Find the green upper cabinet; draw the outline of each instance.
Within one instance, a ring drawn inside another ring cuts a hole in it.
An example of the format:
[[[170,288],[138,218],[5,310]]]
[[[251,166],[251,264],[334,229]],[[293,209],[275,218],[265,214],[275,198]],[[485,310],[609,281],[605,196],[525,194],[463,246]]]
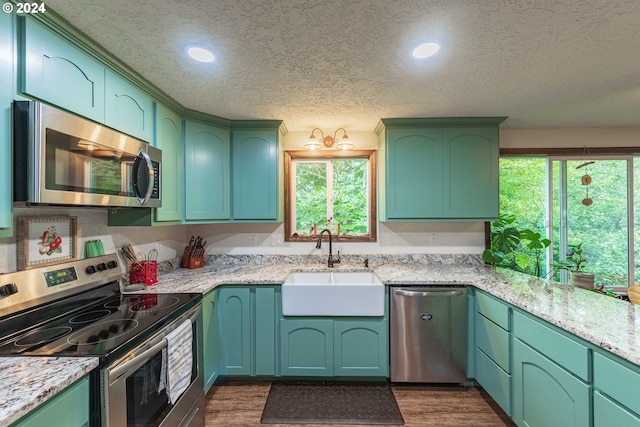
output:
[[[153,111],[154,101],[150,96],[134,84],[109,69],[106,69],[105,80],[105,107],[104,124],[125,133],[149,143],[153,142]]]
[[[278,221],[278,160],[280,127],[281,121],[273,121],[273,128],[266,127],[268,122],[260,122],[259,126],[266,126],[261,129],[251,129],[252,124],[245,125],[235,121],[232,126],[232,188],[233,212],[232,219],[237,220]]]
[[[386,165],[386,210],[388,218],[435,218],[442,217],[443,213],[442,196],[443,192],[442,183],[443,156],[442,129],[409,129],[391,128],[387,132]]]
[[[203,222],[221,220],[230,220],[231,214],[230,204],[231,200],[230,191],[231,166],[230,153],[230,130],[222,126],[203,123],[191,120],[185,120],[184,126],[185,207],[185,213],[184,218],[186,222]]]
[[[105,68],[103,64],[75,45],[49,29],[43,24],[29,17],[19,17],[20,27],[20,60],[19,79],[21,92],[86,117],[100,123],[104,121],[105,93]]]
[[[444,209],[445,216],[451,218],[497,218],[499,214],[499,151],[498,126],[487,128],[443,128],[444,156],[444,169],[448,172],[443,175]]]
[[[182,220],[184,192],[183,186],[184,178],[183,145],[183,127],[181,117],[163,105],[158,103],[156,107],[155,122],[155,146],[162,150],[162,158],[161,207],[155,210],[155,220],[159,222],[178,221]]]
[[[0,16],[0,237],[7,237],[12,235],[12,205],[13,199],[12,182],[12,122],[12,103],[14,88],[13,57],[14,59],[13,34],[14,15],[5,13]]]
[[[499,153],[498,126],[505,118],[501,117],[480,118],[387,119],[382,120],[376,131],[380,136],[384,161],[380,173],[381,180],[380,217],[386,221],[444,220],[442,219],[465,220],[494,219],[498,217]]]

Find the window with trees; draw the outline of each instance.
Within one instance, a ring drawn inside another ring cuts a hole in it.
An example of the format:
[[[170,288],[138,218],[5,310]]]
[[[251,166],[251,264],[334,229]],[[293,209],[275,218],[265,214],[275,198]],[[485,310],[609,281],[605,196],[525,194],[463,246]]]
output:
[[[571,246],[582,244],[583,255],[586,260],[583,271],[594,273],[596,285],[615,290],[621,290],[634,284],[640,262],[640,255],[635,249],[635,243],[640,237],[640,224],[636,226],[634,213],[640,208],[635,201],[634,192],[640,189],[640,158],[630,156],[610,156],[599,155],[586,158],[582,156],[502,157],[500,161],[500,215],[508,215],[514,220],[511,224],[514,228],[535,230],[553,242],[544,251],[540,276],[549,276],[553,274],[555,279],[564,282],[568,279],[567,273],[553,268],[554,262],[564,259]],[[510,267],[532,274],[532,263],[516,264],[514,255]],[[526,253],[527,247],[523,245],[520,249]]]
[[[287,241],[314,240],[323,229],[328,228],[336,241],[376,241],[375,158],[375,151],[363,150],[359,151],[321,151],[317,152],[299,151],[285,151],[285,237]]]

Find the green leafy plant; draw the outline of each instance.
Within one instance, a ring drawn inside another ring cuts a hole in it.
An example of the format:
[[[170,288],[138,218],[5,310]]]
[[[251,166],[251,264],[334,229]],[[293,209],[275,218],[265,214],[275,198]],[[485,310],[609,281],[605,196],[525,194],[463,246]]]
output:
[[[575,245],[569,245],[569,249],[566,255],[566,259],[558,262],[553,265],[558,269],[570,271],[579,273],[583,271],[583,266],[587,261],[583,254],[582,243]]]
[[[541,259],[543,251],[551,244],[550,240],[542,237],[540,233],[533,230],[527,229],[519,230],[515,225],[516,219],[515,215],[501,214],[499,220],[492,222],[492,226],[490,242],[490,247],[484,250],[482,256],[484,261],[497,266],[501,266],[525,272],[533,262],[533,269],[532,274],[536,276],[540,276],[541,270]]]

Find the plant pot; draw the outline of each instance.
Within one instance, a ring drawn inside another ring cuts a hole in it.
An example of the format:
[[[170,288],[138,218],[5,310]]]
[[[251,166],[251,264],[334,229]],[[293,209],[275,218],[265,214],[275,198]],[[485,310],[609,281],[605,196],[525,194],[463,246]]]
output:
[[[569,283],[574,286],[585,289],[593,289],[594,285],[594,274],[590,273],[578,272],[573,272],[573,270],[570,274],[570,279]]]

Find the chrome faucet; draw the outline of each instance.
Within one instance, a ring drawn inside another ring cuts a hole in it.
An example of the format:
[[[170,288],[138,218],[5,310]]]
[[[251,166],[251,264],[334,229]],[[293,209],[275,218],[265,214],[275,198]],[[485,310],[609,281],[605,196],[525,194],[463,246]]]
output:
[[[330,231],[331,230],[324,228],[319,234],[318,240],[317,241],[316,248],[319,249],[321,248],[322,239],[322,235],[326,232],[328,233],[329,237],[329,248],[328,263],[328,267],[334,267],[335,262],[336,263],[340,263],[339,250],[338,252],[338,256],[337,260],[334,260],[332,254],[332,235]]]

